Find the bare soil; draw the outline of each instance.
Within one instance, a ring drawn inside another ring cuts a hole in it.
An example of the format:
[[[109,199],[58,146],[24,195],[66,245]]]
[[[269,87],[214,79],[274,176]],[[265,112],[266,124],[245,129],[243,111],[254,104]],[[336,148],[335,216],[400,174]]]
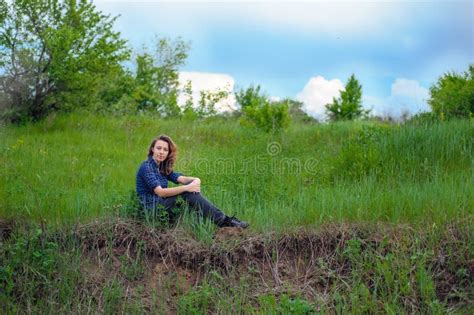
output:
[[[472,285],[474,277],[474,258],[465,245],[471,242],[472,230],[460,231],[455,224],[439,231],[435,245],[424,234],[407,225],[341,224],[328,225],[315,230],[302,230],[285,233],[255,234],[248,230],[228,228],[219,229],[210,245],[199,242],[180,228],[165,230],[154,229],[138,221],[120,220],[98,221],[78,227],[74,234],[83,246],[83,251],[92,263],[84,266],[83,272],[98,286],[112,276],[120,273],[122,266],[120,257],[128,257],[131,261],[141,255],[145,268],[141,277],[134,281],[128,281],[131,294],[138,285],[144,287],[144,304],[151,301],[151,292],[168,292],[162,297],[169,302],[177,296],[196,287],[209,272],[215,271],[224,276],[229,283],[237,283],[243,279],[250,282],[253,296],[270,292],[277,295],[281,292],[299,294],[311,301],[320,301],[329,298],[329,292],[349,278],[354,267],[345,253],[349,241],[356,239],[361,243],[361,252],[383,255],[405,251],[409,254],[421,248],[428,248],[434,251],[429,263],[436,287],[436,293],[439,299],[453,305],[467,302],[456,298],[450,298],[453,292],[466,292],[467,297],[472,297]],[[469,281],[460,284],[456,275],[457,270],[468,271]],[[406,302],[413,304],[411,309],[416,310],[418,302],[415,297],[409,297]],[[171,306],[167,311],[173,313],[175,309]],[[367,286],[374,285],[367,278]],[[416,237],[418,245],[414,246]]]

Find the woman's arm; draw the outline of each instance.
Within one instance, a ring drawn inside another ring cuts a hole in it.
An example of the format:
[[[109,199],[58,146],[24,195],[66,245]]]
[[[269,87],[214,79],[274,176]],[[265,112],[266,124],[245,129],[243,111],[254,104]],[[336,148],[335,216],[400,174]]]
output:
[[[194,177],[182,176],[182,175],[177,178],[178,183],[179,183],[184,185],[189,184],[194,181],[199,181],[200,184],[200,179],[196,177]]]
[[[189,184],[177,187],[167,188],[162,188],[161,186],[157,186],[154,190],[155,194],[163,198],[174,196],[180,194],[184,192],[200,192],[200,182],[192,180]],[[182,177],[184,176],[180,176],[180,178]]]

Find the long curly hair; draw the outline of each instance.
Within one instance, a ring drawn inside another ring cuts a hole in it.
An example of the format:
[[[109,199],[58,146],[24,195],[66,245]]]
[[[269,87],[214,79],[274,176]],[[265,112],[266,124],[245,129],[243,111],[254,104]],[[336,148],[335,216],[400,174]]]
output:
[[[163,135],[160,135],[152,141],[149,147],[148,153],[148,157],[152,157],[153,155],[153,149],[157,141],[160,140],[164,141],[168,143],[169,149],[168,155],[164,161],[158,164],[160,172],[165,174],[168,175],[173,171],[174,164],[176,160],[177,154],[177,147],[176,145],[169,136],[165,135],[161,134]]]

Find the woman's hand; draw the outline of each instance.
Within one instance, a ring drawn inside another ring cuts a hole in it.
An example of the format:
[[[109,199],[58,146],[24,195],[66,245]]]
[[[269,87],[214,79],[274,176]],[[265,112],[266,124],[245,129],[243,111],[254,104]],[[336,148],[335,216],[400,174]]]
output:
[[[188,193],[189,192],[200,193],[200,180],[197,178],[191,182],[190,184],[186,185]]]

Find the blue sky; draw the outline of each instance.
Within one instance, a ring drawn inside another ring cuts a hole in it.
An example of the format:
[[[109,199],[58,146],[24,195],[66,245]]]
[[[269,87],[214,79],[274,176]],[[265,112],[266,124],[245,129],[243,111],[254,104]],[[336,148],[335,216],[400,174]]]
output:
[[[175,38],[179,36],[192,43],[187,63],[181,70],[187,79],[191,79],[196,90],[213,88],[222,83],[235,88],[258,84],[273,98],[291,97],[303,101],[307,112],[318,118],[324,118],[324,104],[331,100],[345,84],[349,76],[354,73],[363,86],[364,106],[381,115],[388,114],[396,116],[407,110],[413,113],[427,109],[428,88],[445,71],[465,71],[474,61],[474,1],[311,1],[299,2],[277,1],[197,2],[147,1],[143,2],[98,0],[93,2],[99,9],[114,16],[121,15],[116,22],[116,27],[135,49],[152,42],[154,36]]]

